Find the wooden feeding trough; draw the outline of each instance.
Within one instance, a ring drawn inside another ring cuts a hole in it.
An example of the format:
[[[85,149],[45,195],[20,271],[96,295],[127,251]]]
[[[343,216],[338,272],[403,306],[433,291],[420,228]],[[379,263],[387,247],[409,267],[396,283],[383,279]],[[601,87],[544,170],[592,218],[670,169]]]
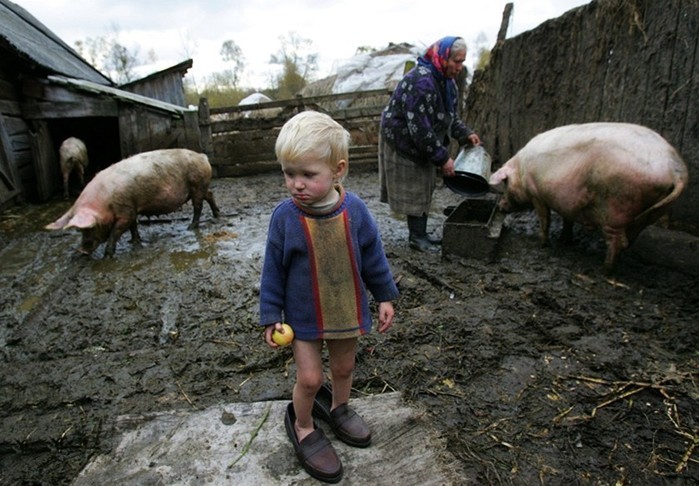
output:
[[[483,198],[463,200],[448,216],[444,224],[442,248],[443,255],[451,254],[458,256],[486,260],[490,260],[494,258],[502,228],[504,216],[497,208],[497,196],[489,195]]]

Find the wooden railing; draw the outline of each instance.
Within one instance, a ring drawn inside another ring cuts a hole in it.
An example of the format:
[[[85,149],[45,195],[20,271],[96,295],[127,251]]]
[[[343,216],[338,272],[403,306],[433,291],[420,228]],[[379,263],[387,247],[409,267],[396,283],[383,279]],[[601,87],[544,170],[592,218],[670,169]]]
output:
[[[207,100],[202,98],[199,107],[199,120],[203,149],[208,155],[214,169],[215,177],[237,176],[278,169],[274,153],[274,145],[279,130],[284,123],[295,114],[310,109],[326,112],[344,126],[351,134],[350,162],[354,165],[376,163],[380,114],[388,101],[391,91],[385,89],[297,98],[238,106],[214,108],[209,109]]]

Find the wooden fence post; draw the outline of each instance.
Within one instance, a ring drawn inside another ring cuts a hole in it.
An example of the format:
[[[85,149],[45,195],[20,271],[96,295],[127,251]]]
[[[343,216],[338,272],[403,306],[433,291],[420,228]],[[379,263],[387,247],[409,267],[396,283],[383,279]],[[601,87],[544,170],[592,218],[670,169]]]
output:
[[[208,99],[204,97],[201,97],[199,103],[198,110],[200,137],[202,149],[207,156],[211,157],[213,148],[210,113]]]

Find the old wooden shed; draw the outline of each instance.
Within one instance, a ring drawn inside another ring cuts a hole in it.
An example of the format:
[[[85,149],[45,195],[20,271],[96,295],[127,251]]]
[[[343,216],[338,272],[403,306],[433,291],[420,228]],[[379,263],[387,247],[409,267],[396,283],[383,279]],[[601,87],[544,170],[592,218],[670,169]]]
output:
[[[62,140],[74,135],[86,143],[90,161],[86,177],[129,155],[158,148],[179,147],[201,150],[197,111],[184,106],[183,77],[192,64],[190,60],[120,87],[80,57],[78,53],[59,38],[22,7],[8,0],[0,0],[0,131],[0,208],[22,201],[42,202],[61,191],[57,152]]]

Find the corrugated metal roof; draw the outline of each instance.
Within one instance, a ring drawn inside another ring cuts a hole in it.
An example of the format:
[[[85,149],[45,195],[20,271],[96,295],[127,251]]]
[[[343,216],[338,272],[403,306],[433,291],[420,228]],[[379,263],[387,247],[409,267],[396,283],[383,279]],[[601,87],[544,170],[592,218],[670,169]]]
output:
[[[84,79],[103,85],[114,86],[113,82],[80,57],[78,53],[59,38],[45,26],[23,8],[12,2],[5,0],[0,0],[0,42],[5,41],[10,48],[14,49],[19,57],[39,65],[50,72],[76,78]]]

